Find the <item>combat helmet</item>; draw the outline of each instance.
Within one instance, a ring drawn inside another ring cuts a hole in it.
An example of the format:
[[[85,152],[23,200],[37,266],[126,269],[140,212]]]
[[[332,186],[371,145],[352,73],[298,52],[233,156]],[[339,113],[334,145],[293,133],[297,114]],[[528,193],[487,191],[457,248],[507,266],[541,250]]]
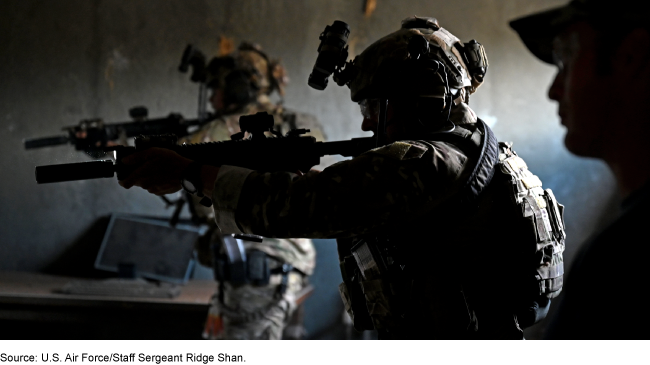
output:
[[[615,3],[605,0],[574,0],[565,5],[522,17],[511,21],[510,25],[519,35],[526,46],[537,58],[549,64],[554,64],[553,40],[561,31],[571,24],[580,21],[586,21],[594,27],[610,35],[618,35],[623,31],[629,31],[637,27],[650,29],[650,13],[648,9],[647,2],[635,0],[622,0]]]
[[[338,85],[347,84],[350,88],[352,101],[358,102],[366,99],[384,97],[424,97],[445,98],[452,97],[456,100],[469,101],[469,95],[475,92],[483,82],[488,66],[488,62],[483,46],[474,40],[464,44],[447,30],[441,27],[435,18],[413,16],[402,21],[401,29],[378,40],[368,47],[334,77]]]
[[[236,51],[226,55],[213,58],[206,67],[206,83],[208,87],[221,89],[224,93],[224,104],[229,105],[237,105],[242,106],[256,101],[261,96],[277,91],[280,96],[284,96],[284,89],[288,81],[286,71],[279,60],[271,60],[258,44],[242,42]]]

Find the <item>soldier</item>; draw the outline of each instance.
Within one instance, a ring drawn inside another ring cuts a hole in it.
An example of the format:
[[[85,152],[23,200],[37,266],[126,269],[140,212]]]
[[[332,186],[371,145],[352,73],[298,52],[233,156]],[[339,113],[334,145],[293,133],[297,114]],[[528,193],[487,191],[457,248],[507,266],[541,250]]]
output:
[[[315,250],[310,239],[296,238],[280,239],[266,238],[261,242],[224,238],[215,223],[213,211],[199,204],[199,199],[195,198],[191,206],[198,217],[209,225],[210,229],[198,242],[197,252],[201,263],[216,269],[219,283],[219,292],[213,297],[204,332],[204,338],[223,339],[299,339],[305,335],[301,319],[302,307],[298,308],[296,301],[307,284],[307,277],[312,274],[315,266]],[[238,121],[240,116],[262,112],[273,114],[276,124],[276,129],[284,132],[298,127],[310,129],[313,136],[322,141],[323,137],[316,119],[311,115],[288,111],[282,105],[271,102],[270,95],[276,90],[282,97],[288,80],[284,68],[278,61],[272,60],[256,44],[242,43],[234,53],[214,58],[208,65],[206,82],[212,93],[209,100],[216,113],[217,118],[180,142],[195,143],[229,140],[230,136],[240,131]],[[269,279],[252,282],[251,278],[235,277],[227,267],[228,262],[226,245],[236,245],[243,244],[249,263],[253,260],[266,261],[272,274]],[[285,264],[291,265],[287,272],[281,272]],[[217,258],[213,257],[213,250],[217,251]]]
[[[510,23],[533,54],[544,62],[557,65],[558,71],[548,92],[550,98],[558,102],[561,122],[566,128],[565,144],[568,150],[579,156],[599,158],[604,161],[612,171],[624,200],[617,220],[587,241],[574,261],[567,280],[567,290],[548,332],[548,337],[554,339],[647,339],[650,320],[643,314],[642,303],[646,261],[650,251],[645,229],[649,217],[647,208],[650,196],[650,146],[647,139],[650,134],[650,119],[646,110],[650,97],[650,11],[645,1],[623,0],[614,3],[602,0],[571,1],[568,5],[518,19]]]
[[[231,166],[202,166],[197,183],[202,185],[202,191],[213,198],[217,224],[223,231],[259,234],[268,237],[314,237],[337,238],[343,281],[339,288],[347,310],[358,330],[377,329],[381,339],[523,339],[523,329],[544,317],[551,299],[561,290],[564,233],[561,206],[512,149],[511,144],[497,142],[491,129],[467,106],[471,95],[482,84],[488,65],[483,47],[476,40],[464,44],[438,24],[436,18],[405,18],[400,29],[370,45],[338,74],[337,82],[349,85],[352,101],[360,103],[363,130],[375,132],[385,143],[348,161],[339,162],[320,172],[314,170],[303,175],[286,172],[264,173]],[[119,183],[127,189],[137,184],[155,195],[177,190],[190,161],[168,150],[151,149],[123,160],[140,169]],[[147,178],[155,172],[160,178]]]

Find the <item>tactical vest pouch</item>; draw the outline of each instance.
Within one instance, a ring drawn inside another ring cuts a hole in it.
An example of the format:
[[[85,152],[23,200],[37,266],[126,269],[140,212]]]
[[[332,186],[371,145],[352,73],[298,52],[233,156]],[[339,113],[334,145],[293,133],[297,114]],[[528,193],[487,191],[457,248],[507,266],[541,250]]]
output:
[[[537,287],[531,288],[528,292],[535,295],[530,299],[541,296],[550,299],[556,297],[562,291],[564,268],[563,262],[564,242],[566,237],[563,216],[563,206],[559,204],[551,190],[542,188],[542,183],[539,178],[529,171],[525,162],[505,143],[499,143],[499,170],[507,176],[507,180],[512,188],[512,201],[520,207],[524,219],[530,221],[536,237],[535,248],[535,264],[536,264],[534,281]],[[525,263],[527,258],[521,258]],[[541,318],[536,318],[537,322],[543,318]]]
[[[379,330],[387,328],[394,328],[396,323],[395,318],[396,314],[394,302],[396,293],[392,290],[392,286],[387,280],[381,279],[365,280],[360,283],[365,299],[367,310],[373,324],[374,328]]]
[[[358,278],[363,293],[368,314],[375,329],[379,330],[396,326],[396,317],[398,316],[397,305],[399,299],[392,281],[396,279],[391,277],[388,272],[388,266],[383,257],[378,250],[378,246],[362,240],[350,249],[362,276]]]
[[[257,250],[251,250],[247,253],[242,241],[230,235],[222,237],[221,249],[215,248],[216,253],[214,260],[215,265],[214,268],[216,279],[220,282],[227,281],[236,286],[246,284],[250,284],[258,286],[264,286],[269,284],[272,273],[269,264],[269,256],[264,252]]]
[[[365,241],[361,241],[351,248],[352,254],[360,270],[363,279],[368,280],[381,277],[386,271],[386,266],[381,256],[374,245],[370,245]]]
[[[552,226],[553,239],[554,243],[547,249],[547,255],[545,263],[548,263],[548,268],[545,267],[543,278],[544,278],[544,283],[540,285],[540,291],[545,294],[549,298],[557,297],[561,291],[563,284],[564,265],[563,260],[564,242],[566,237],[563,216],[564,207],[558,203],[550,189],[546,189],[543,196],[546,200],[549,213],[549,219]]]
[[[364,294],[358,280],[360,274],[353,256],[348,256],[340,263],[342,275],[344,282],[339,285],[339,292],[344,303],[345,309],[353,322],[354,328],[358,331],[370,330],[375,329],[367,308]]]
[[[219,260],[217,261],[224,267],[217,271],[224,272],[224,279],[230,282],[234,285],[241,285],[247,283],[246,257],[246,253],[242,242],[232,236],[228,235],[223,237],[223,250],[225,254],[225,259]]]
[[[261,251],[257,250],[251,250],[247,256],[247,276],[250,283],[254,285],[260,286],[264,286],[269,284],[270,278],[270,271],[267,258],[267,254]]]

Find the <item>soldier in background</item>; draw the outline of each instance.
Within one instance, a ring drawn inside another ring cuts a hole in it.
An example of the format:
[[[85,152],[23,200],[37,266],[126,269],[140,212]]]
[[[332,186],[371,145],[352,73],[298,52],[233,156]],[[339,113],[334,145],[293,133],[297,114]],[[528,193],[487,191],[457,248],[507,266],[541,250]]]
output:
[[[253,284],[249,278],[238,279],[223,277],[219,278],[219,292],[213,297],[203,337],[214,339],[298,339],[305,337],[302,324],[302,306],[297,307],[296,300],[307,284],[307,277],[313,273],[315,262],[315,249],[310,239],[297,238],[281,239],[264,238],[263,242],[242,241],[249,260],[264,260],[271,273],[268,284]],[[278,61],[272,60],[256,44],[242,43],[235,52],[214,58],[207,67],[207,85],[212,94],[209,100],[218,117],[192,135],[185,138],[180,142],[195,143],[229,140],[231,135],[239,132],[239,116],[267,112],[275,117],[275,129],[284,134],[291,129],[300,128],[310,129],[310,134],[320,140],[324,138],[316,118],[310,115],[289,111],[280,103],[273,103],[269,96],[276,90],[280,96],[284,96],[284,88],[288,80],[285,69]],[[216,225],[212,209],[203,207],[195,197],[192,207],[199,218],[210,226],[210,230],[198,241],[197,252],[201,263],[227,275],[229,268],[217,266],[228,265],[224,245],[233,240],[227,237],[225,242],[222,233]],[[290,265],[288,272],[282,272],[283,265]]]
[[[650,320],[643,308],[647,259],[650,255],[650,244],[646,229],[650,216],[648,208],[650,201],[650,119],[647,109],[650,102],[650,9],[647,2],[635,0],[608,1],[604,0],[579,0],[544,12],[523,17],[510,23],[533,54],[541,60],[557,66],[558,71],[548,91],[549,98],[558,102],[558,113],[566,131],[564,142],[568,150],[579,156],[602,159],[612,171],[624,200],[616,220],[588,241],[574,260],[566,284],[566,292],[546,336],[551,339],[649,339]]]
[[[562,288],[564,233],[561,206],[508,143],[498,143],[492,131],[469,107],[470,96],[483,82],[488,66],[484,48],[477,42],[462,43],[432,18],[409,17],[402,22],[401,28],[369,46],[337,75],[337,83],[350,86],[352,101],[360,104],[363,131],[373,131],[387,142],[350,160],[339,162],[320,172],[312,170],[303,175],[290,172],[260,172],[232,166],[202,166],[199,180],[204,194],[212,197],[218,225],[224,230],[273,237],[337,238],[343,282],[339,288],[346,307],[358,330],[378,329],[380,339],[523,339],[523,329],[543,319],[551,300]],[[122,162],[141,170],[119,182],[124,187],[140,186],[157,195],[179,190],[183,173],[193,162],[165,149],[152,149],[124,158]],[[380,128],[381,114],[386,117],[385,132]]]

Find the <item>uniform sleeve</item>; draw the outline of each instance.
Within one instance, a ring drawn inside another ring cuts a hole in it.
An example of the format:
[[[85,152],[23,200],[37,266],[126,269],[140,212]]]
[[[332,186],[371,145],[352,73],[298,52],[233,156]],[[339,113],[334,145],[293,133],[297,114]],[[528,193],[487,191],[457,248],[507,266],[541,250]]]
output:
[[[313,171],[301,176],[284,172],[265,173],[228,166],[221,169],[214,186],[213,199],[217,223],[224,233],[246,233],[279,238],[341,238],[371,233],[382,226],[417,217],[425,213],[455,193],[462,184],[461,176],[467,165],[467,156],[452,144],[441,142],[398,142],[367,152],[353,159],[337,163],[320,172]]]

